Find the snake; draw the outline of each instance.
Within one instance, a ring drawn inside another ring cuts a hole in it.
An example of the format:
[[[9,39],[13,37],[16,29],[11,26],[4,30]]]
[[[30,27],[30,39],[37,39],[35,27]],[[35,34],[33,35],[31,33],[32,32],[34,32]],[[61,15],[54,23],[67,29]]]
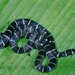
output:
[[[34,21],[30,19],[29,19],[21,18],[23,19],[18,19],[13,21],[9,26],[4,33],[0,33],[0,48],[7,47],[9,44],[11,48],[15,53],[21,54],[24,53],[28,53],[29,56],[30,54],[30,52],[34,49],[38,49],[38,54],[35,60],[35,67],[39,72],[43,72],[43,73],[47,72],[51,72],[57,65],[57,58],[65,57],[71,55],[75,54],[75,49],[69,49],[65,51],[61,52],[58,52],[57,47],[56,49],[56,45],[54,39],[54,38],[50,32],[44,27],[40,24],[35,21]],[[26,45],[22,47],[18,47],[16,44],[16,42],[18,38],[27,38],[28,40],[27,44]],[[42,63],[44,59],[47,55],[49,62],[47,65],[43,65]]]

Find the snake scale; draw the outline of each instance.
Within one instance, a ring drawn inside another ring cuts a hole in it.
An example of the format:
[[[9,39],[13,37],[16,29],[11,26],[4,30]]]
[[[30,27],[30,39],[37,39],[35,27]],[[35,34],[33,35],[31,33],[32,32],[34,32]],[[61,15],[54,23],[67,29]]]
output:
[[[57,59],[59,56],[59,58],[74,54],[75,54],[75,49],[69,49],[63,52],[58,52],[56,48],[54,39],[51,33],[41,25],[38,23],[32,20],[28,19],[16,19],[18,20],[14,20],[6,30],[5,32],[0,34],[0,48],[5,47],[9,45],[10,45],[11,48],[14,52],[19,54],[26,53],[30,54],[30,52],[34,49],[38,49],[38,56],[36,58],[35,63],[35,67],[38,71],[43,72],[50,72],[56,67],[57,63]],[[26,45],[22,47],[18,47],[16,44],[16,40],[19,38],[27,38],[28,40],[28,41]],[[42,65],[42,63],[43,59],[47,56],[49,60],[49,63],[46,65]]]

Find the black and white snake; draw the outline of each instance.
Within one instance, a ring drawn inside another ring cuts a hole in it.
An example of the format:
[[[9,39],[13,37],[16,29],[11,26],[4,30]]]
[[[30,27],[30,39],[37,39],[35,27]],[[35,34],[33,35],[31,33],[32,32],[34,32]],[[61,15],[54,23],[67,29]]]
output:
[[[56,67],[57,63],[57,57],[59,57],[59,58],[74,54],[75,54],[75,49],[68,49],[67,51],[63,52],[58,52],[55,45],[54,39],[50,32],[46,29],[36,22],[32,20],[28,19],[20,19],[13,21],[10,25],[5,32],[0,34],[0,48],[3,47],[10,45],[12,50],[17,53],[19,54],[23,53],[27,53],[29,54],[31,50],[36,49],[38,49],[38,56],[36,57],[35,64],[36,69],[40,71],[41,72],[49,72],[51,71]],[[27,44],[23,47],[18,47],[16,44],[16,40],[19,38],[27,38],[28,40]],[[47,56],[49,60],[49,63],[47,65],[43,66],[42,63],[43,59]]]

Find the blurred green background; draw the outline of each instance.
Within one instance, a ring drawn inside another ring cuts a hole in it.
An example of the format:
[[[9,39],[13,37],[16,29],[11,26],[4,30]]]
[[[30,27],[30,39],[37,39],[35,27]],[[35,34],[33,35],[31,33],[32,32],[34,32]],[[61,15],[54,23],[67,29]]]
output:
[[[60,52],[64,51],[70,48],[75,48],[75,0],[0,0],[0,32],[4,32],[13,20],[21,18],[28,18],[33,20],[39,23],[51,32],[51,33],[55,39],[57,50]],[[41,73],[36,70],[34,65],[35,59],[38,54],[38,50],[33,50],[31,53],[31,57],[30,57],[26,54],[20,54],[20,55],[15,53],[11,50],[10,45],[9,47],[1,49],[0,50],[0,75],[75,75],[75,55],[69,56],[64,58],[58,59],[58,63],[56,68],[51,72],[47,73]],[[25,44],[25,39],[21,39],[18,44],[21,45]],[[47,60],[43,61],[46,62],[46,61]]]

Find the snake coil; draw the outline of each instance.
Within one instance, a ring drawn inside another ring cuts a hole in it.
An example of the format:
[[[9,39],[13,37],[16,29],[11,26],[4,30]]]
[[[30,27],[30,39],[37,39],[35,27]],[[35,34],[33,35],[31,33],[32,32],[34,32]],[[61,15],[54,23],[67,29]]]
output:
[[[31,50],[36,49],[38,49],[38,56],[36,58],[35,63],[35,67],[38,71],[43,72],[49,72],[53,70],[55,68],[57,64],[57,60],[58,56],[59,58],[74,54],[75,54],[75,49],[69,49],[63,52],[58,52],[56,48],[54,39],[50,32],[41,25],[38,23],[32,20],[28,19],[18,19],[14,21],[10,24],[10,25],[5,32],[0,34],[0,48],[3,47],[10,45],[11,49],[16,53],[20,54],[22,53],[26,53],[30,54]],[[23,47],[18,47],[16,44],[16,40],[19,38],[27,38],[28,40],[27,44]],[[47,56],[49,60],[49,63],[47,65],[43,66],[42,63],[43,59]]]

